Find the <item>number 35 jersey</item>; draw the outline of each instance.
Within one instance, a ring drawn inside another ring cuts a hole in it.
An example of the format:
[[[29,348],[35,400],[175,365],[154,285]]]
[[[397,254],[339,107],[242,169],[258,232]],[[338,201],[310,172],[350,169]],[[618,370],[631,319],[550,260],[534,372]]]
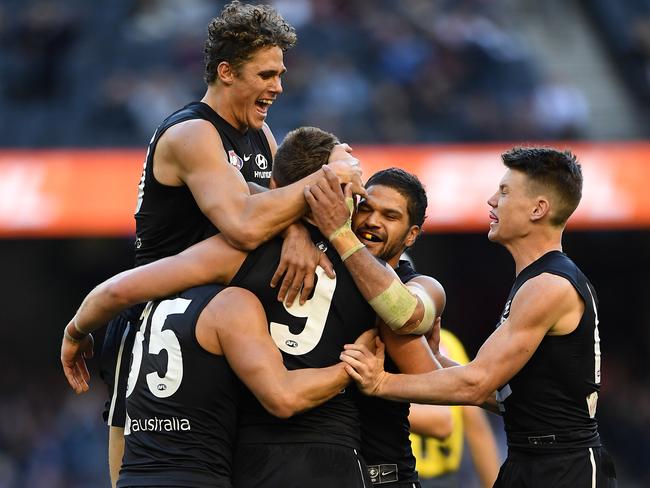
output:
[[[237,400],[241,390],[239,381],[231,370],[223,356],[211,354],[203,349],[196,340],[195,329],[198,318],[204,308],[224,287],[211,285],[190,289],[174,296],[147,304],[140,321],[133,348],[133,357],[128,381],[126,402],[125,449],[118,487],[144,486],[205,487],[230,488],[232,452],[236,429]]]
[[[362,332],[375,326],[375,314],[356,287],[351,276],[334,250],[329,249],[325,252],[335,268],[336,279],[329,279],[321,268],[317,268],[317,281],[312,295],[304,305],[299,305],[297,299],[291,307],[287,307],[277,299],[278,288],[271,288],[269,284],[279,263],[283,240],[274,239],[254,251],[249,255],[230,284],[246,288],[257,295],[265,309],[271,336],[282,353],[285,366],[290,370],[305,368],[320,368],[337,364],[344,344],[354,342]],[[359,416],[357,406],[350,393],[350,386],[332,399],[318,407],[287,419],[279,419],[267,413],[249,391],[242,394],[238,443],[304,443],[321,442],[359,448],[360,441]],[[323,247],[327,241],[316,229],[311,229],[313,243]]]

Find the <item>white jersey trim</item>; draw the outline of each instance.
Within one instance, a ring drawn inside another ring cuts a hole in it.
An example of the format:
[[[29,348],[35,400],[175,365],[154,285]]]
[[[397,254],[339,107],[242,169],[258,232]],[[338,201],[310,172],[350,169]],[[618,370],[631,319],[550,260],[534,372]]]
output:
[[[125,342],[131,327],[130,322],[128,322],[126,327],[122,336],[118,353],[117,358],[114,376],[114,384],[113,393],[111,399],[111,403],[108,416],[107,425],[112,427],[112,423],[114,412],[115,406],[117,398],[119,383],[119,375],[124,347]]]
[[[596,467],[594,455],[593,450],[592,448],[589,448],[590,459],[592,470],[591,488],[596,488]]]

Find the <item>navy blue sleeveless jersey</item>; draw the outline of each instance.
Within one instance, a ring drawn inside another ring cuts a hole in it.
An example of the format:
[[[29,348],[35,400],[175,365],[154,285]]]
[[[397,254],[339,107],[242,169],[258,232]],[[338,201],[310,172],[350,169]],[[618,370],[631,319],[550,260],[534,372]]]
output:
[[[196,203],[188,186],[167,186],[158,182],[153,175],[153,161],[157,143],[166,130],[176,124],[193,119],[203,119],[213,124],[220,136],[228,161],[240,170],[245,180],[269,187],[272,162],[271,151],[266,137],[262,130],[247,130],[244,134],[231,126],[206,104],[201,102],[194,102],[187,105],[164,120],[154,133],[149,145],[139,186],[138,199],[135,216],[136,222],[135,260],[136,267],[177,253],[218,232]],[[109,323],[103,345],[100,367],[100,374],[108,388],[110,397],[103,414],[109,425],[123,427],[125,421],[123,392],[128,371],[128,359],[133,338],[134,325],[142,311],[143,305],[138,305],[123,312]]]
[[[511,304],[517,292],[526,281],[543,273],[558,275],[569,281],[584,302],[584,312],[575,330],[567,335],[555,336],[546,335],[526,365],[505,385],[496,394],[503,415],[509,450],[543,450],[573,449],[600,446],[600,442],[595,414],[600,382],[600,343],[598,325],[597,298],[593,287],[573,261],[560,251],[551,251],[532,263],[519,273],[511,290],[498,326],[508,318]]]
[[[317,280],[312,297],[301,307],[297,301],[289,308],[277,300],[277,290],[268,286],[280,260],[282,240],[277,238],[264,244],[249,255],[230,284],[246,288],[257,295],[264,307],[268,319],[271,336],[282,353],[285,366],[290,370],[305,368],[319,368],[337,364],[344,344],[353,342],[364,331],[375,326],[375,314],[356,287],[351,276],[335,251],[327,249],[326,253],[335,267],[336,279],[329,279],[321,268],[317,268]],[[246,392],[242,397],[238,441],[243,444],[272,443],[326,443],[358,448],[360,437],[358,408],[350,392],[355,388],[350,385],[338,395],[318,407],[287,419],[281,419],[274,417],[263,409],[252,394]],[[313,242],[323,249],[328,241],[314,228],[310,228]]]
[[[147,304],[135,338],[131,370],[128,381],[126,405],[125,449],[118,487],[144,486],[205,487],[230,487],[232,455],[237,423],[237,404],[241,386],[223,356],[211,354],[203,349],[196,340],[195,329],[198,318],[204,307],[225,287],[210,285],[191,289],[174,296]]]
[[[194,119],[204,119],[213,124],[220,136],[228,161],[239,170],[246,181],[268,187],[270,182],[272,159],[270,147],[263,131],[248,129],[244,134],[233,127],[216,113],[209,105],[201,102],[194,102],[187,105],[164,120],[155,132],[149,145],[139,186],[138,199],[135,215],[136,223],[136,239],[135,243],[136,265],[146,264],[161,258],[177,254],[194,244],[218,232],[196,203],[188,186],[170,186],[159,183],[155,178],[153,172],[153,160],[157,143],[166,130],[179,123]]]
[[[416,462],[412,452],[410,438],[410,424],[408,418],[410,407],[409,403],[392,401],[363,395],[359,395],[359,405],[361,416],[362,446],[361,451],[364,459],[369,468],[370,477],[374,483],[387,482],[391,480],[402,482],[412,482],[418,480],[418,474],[415,468]],[[416,272],[408,261],[402,259],[395,270],[402,283],[407,283],[420,274]],[[392,373],[400,373],[394,362],[386,355],[385,362],[385,370]]]

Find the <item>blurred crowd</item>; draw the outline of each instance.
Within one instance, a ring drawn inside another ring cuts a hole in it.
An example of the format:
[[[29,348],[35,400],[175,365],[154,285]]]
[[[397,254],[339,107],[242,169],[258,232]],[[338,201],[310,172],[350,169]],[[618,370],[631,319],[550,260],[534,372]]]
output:
[[[621,78],[628,86],[641,105],[646,121],[650,121],[650,0],[625,0],[621,1],[603,0],[582,0],[602,36],[614,62],[620,71]]]
[[[270,111],[269,121],[278,139],[298,125],[315,125],[331,131],[350,142],[399,143],[580,138],[585,134],[590,108],[581,88],[554,77],[533,55],[520,31],[504,19],[504,0],[274,0],[276,7],[298,30],[298,45],[285,56],[284,93]],[[115,0],[100,3],[81,0],[2,0],[0,12],[0,147],[135,146],[143,149],[163,117],[203,94],[203,44],[209,19],[218,14],[225,2],[206,0]],[[44,377],[17,388],[4,389],[0,401],[0,487],[64,488],[108,486],[106,460],[106,429],[99,420],[104,390],[80,398],[64,394],[60,376],[56,382]],[[629,359],[622,356],[606,363],[608,380],[599,409],[603,433],[626,459],[625,467],[643,483],[648,480],[647,458],[650,452],[650,394],[647,390],[647,357],[640,361],[639,378],[629,379],[620,368]],[[579,0],[594,21],[631,92],[650,117],[650,0]],[[606,395],[616,385],[617,395]]]
[[[580,88],[553,78],[534,58],[521,33],[504,22],[503,1],[480,0],[318,0],[274,0],[277,9],[297,28],[299,42],[284,58],[289,71],[284,80],[284,94],[271,111],[270,120],[278,138],[296,126],[308,124],[323,127],[353,142],[393,142],[470,141],[578,138],[583,134],[590,109]],[[117,0],[101,3],[101,8],[81,0],[6,0],[0,7],[0,77],[1,146],[143,146],[164,116],[203,94],[203,44],[209,19],[218,14],[224,2],[209,0]]]
[[[109,487],[107,452],[107,429],[99,420],[98,412],[101,411],[105,395],[101,388],[88,395],[76,397],[71,393],[62,396],[61,383],[44,381],[27,385],[12,394],[3,393],[0,405],[0,488],[70,488]]]

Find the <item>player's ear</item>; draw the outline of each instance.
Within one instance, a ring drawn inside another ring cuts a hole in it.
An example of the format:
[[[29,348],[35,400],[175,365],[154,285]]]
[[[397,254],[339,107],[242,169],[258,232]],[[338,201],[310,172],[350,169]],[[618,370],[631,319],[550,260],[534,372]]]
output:
[[[227,85],[231,85],[234,81],[235,76],[235,72],[231,65],[226,61],[222,61],[217,67],[217,78],[223,83]]]
[[[407,234],[406,238],[404,242],[406,247],[409,247],[413,245],[417,239],[420,234],[421,230],[419,226],[415,225],[412,225],[409,230]]]
[[[531,220],[536,221],[541,219],[550,212],[550,202],[548,198],[541,196],[537,200],[532,210],[531,215]]]

